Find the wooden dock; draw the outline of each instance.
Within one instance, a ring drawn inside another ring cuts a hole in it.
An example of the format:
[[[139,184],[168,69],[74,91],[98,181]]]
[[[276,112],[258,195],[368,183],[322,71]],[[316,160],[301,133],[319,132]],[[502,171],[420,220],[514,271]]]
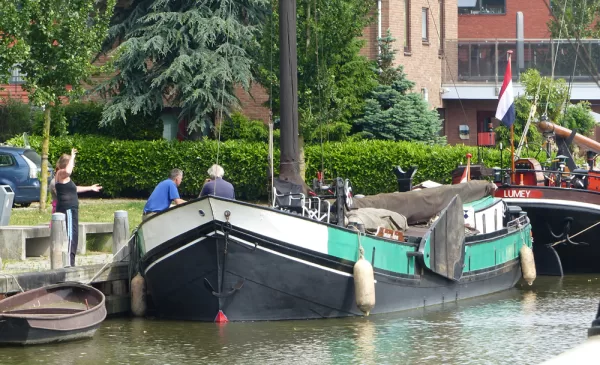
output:
[[[49,257],[44,259],[44,267],[50,269],[27,272],[12,272],[0,270],[0,299],[24,291],[62,282],[77,282],[91,285],[102,291],[106,297],[106,306],[109,315],[130,313],[129,268],[129,258],[128,251],[129,229],[127,211],[116,211],[113,223],[90,224],[86,233],[111,234],[112,253],[107,263],[70,267],[63,267],[67,264],[66,247],[66,229],[63,214],[54,214],[52,228],[35,226],[21,227],[1,227],[5,232],[10,231],[14,240],[4,242],[4,247],[19,247],[17,259],[27,263],[25,251],[28,246],[43,244],[39,241],[27,241],[33,238],[43,238],[44,254]],[[85,251],[85,247],[77,251]],[[84,246],[86,241],[79,243]],[[86,232],[84,229],[84,240]]]

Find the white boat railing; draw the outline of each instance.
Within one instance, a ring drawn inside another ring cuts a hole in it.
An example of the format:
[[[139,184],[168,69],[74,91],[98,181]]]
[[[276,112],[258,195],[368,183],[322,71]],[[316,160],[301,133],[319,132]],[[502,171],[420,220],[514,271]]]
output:
[[[331,205],[329,201],[316,197],[309,197],[308,200],[303,193],[296,193],[278,194],[276,189],[273,187],[273,193],[272,208],[288,212],[301,213],[302,216],[319,221],[330,223],[330,209]],[[278,197],[282,203],[283,204],[278,203]],[[321,209],[323,205],[326,209]]]

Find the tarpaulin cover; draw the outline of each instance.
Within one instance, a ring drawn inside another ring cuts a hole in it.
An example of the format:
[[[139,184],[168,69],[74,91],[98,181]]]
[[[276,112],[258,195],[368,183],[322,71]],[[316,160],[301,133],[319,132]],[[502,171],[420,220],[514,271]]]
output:
[[[395,212],[383,209],[369,208],[361,208],[363,209],[350,210],[347,214],[348,222],[363,223],[367,231],[376,231],[378,227],[383,227],[388,229],[406,231],[408,227],[407,221],[405,217]]]
[[[462,277],[465,253],[465,235],[463,209],[463,204],[458,194],[456,195],[445,208],[421,241],[421,245],[428,244],[428,254],[423,257],[426,266],[434,272],[449,279],[457,281]]]
[[[486,181],[478,180],[460,184],[450,185],[446,185],[439,187],[407,192],[386,193],[360,198],[353,198],[353,208],[376,208],[389,210],[400,214],[406,217],[408,224],[413,224],[427,221],[447,207],[447,206],[457,194],[463,204],[478,200],[492,194],[496,190],[496,185]]]

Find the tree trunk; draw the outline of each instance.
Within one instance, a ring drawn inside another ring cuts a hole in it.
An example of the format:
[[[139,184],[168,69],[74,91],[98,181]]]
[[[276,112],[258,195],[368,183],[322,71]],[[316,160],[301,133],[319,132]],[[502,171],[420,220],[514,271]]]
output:
[[[39,208],[40,212],[45,211],[46,207],[47,192],[48,184],[48,163],[49,141],[50,134],[51,112],[50,106],[46,104],[44,111],[43,143],[42,146],[42,162],[41,166],[40,189],[40,197]]]

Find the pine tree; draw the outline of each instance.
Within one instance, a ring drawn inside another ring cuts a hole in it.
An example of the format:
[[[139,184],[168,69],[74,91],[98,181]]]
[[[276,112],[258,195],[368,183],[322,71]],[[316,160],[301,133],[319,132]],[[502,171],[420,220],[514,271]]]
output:
[[[179,108],[179,120],[188,120],[188,131],[199,130],[206,136],[217,119],[228,114],[238,103],[233,88],[238,85],[248,89],[252,78],[251,69],[253,63],[248,50],[258,46],[255,36],[266,10],[267,0],[219,0],[207,1],[185,0],[134,0],[131,6],[118,12],[113,20],[111,35],[105,43],[108,49],[117,41],[123,41],[118,47],[114,62],[117,74],[101,88],[105,95],[111,97],[103,113],[102,123],[109,123],[118,118],[126,119],[127,113],[155,115],[166,107]]]
[[[378,62],[380,70],[379,79],[380,85],[372,92],[370,97],[366,102],[364,117],[358,120],[356,124],[364,137],[379,139],[418,141],[441,143],[445,141],[445,137],[440,137],[441,121],[437,112],[430,109],[428,104],[421,95],[411,91],[415,84],[407,79],[402,66],[394,67],[395,51],[393,47],[394,39],[388,29],[385,37],[379,39],[380,52]]]

